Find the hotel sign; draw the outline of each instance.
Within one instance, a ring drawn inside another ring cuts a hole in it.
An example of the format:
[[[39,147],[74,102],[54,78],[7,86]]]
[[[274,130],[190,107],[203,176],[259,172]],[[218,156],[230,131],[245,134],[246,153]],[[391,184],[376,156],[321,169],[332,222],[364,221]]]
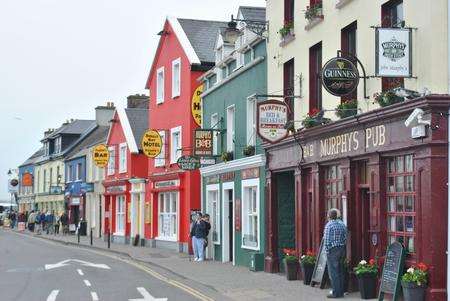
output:
[[[360,76],[357,68],[355,64],[349,60],[345,58],[341,57],[335,57],[327,62],[322,69],[321,77],[322,79],[322,84],[327,91],[331,94],[337,96],[342,96],[347,95],[351,93],[357,88],[359,81]]]
[[[201,85],[200,86],[196,88],[192,97],[191,104],[191,110],[192,116],[196,124],[201,127],[202,125],[202,111],[201,94],[203,93],[204,87],[205,86]]]
[[[152,129],[148,129],[150,130],[145,131],[141,141],[141,145],[143,152],[146,156],[150,158],[154,158],[156,157],[161,153],[163,145],[162,137],[160,135],[158,131]]]
[[[213,148],[213,130],[205,129],[197,129],[194,133],[194,156],[212,156],[214,155]]]
[[[412,77],[412,32],[410,28],[376,28],[376,75],[382,77]]]
[[[287,105],[283,102],[276,100],[268,100],[257,104],[257,133],[263,140],[272,144],[278,142],[287,137],[288,133],[286,126],[288,119],[288,109]]]

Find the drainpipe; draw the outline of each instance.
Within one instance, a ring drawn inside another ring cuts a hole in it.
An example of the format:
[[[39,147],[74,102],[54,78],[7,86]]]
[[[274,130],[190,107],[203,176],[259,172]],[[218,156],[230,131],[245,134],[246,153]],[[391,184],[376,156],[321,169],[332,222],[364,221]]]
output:
[[[447,165],[448,173],[447,177],[448,199],[448,205],[447,203],[448,209],[447,218],[448,222],[447,239],[447,301],[450,301],[450,295],[449,291],[450,287],[450,253],[449,255],[450,249],[450,182],[449,184],[450,178],[450,131],[449,133],[450,127],[450,116],[449,114],[447,118],[448,120],[447,134],[448,136],[448,154],[447,152],[448,160],[448,167]],[[448,0],[447,3],[447,48],[448,72],[447,70],[448,89],[447,93],[450,94],[450,0]],[[448,113],[450,114],[450,107]]]

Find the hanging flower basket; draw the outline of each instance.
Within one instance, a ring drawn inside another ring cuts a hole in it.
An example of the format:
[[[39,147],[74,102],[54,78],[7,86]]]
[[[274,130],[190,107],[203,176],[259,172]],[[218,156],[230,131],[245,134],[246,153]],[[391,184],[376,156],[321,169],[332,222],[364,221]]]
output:
[[[415,266],[410,267],[407,271],[402,277],[402,287],[404,299],[406,301],[421,301],[425,300],[427,286],[428,280],[428,267],[424,263],[420,263]]]
[[[390,106],[391,105],[405,101],[404,100],[404,98],[402,97],[397,96],[392,90],[384,92],[376,93],[374,95],[375,102],[379,104],[382,107]]]
[[[305,118],[302,122],[302,125],[306,128],[311,128],[319,125],[328,124],[331,120],[327,118],[325,118],[321,115],[321,111],[317,109],[313,109],[310,113],[307,114]]]
[[[336,113],[335,111],[336,116],[342,119],[345,118],[357,115],[357,101],[355,100],[349,100],[339,104],[336,108]]]
[[[243,150],[243,155],[246,156],[251,156],[255,155],[255,146],[251,145],[246,146]]]
[[[225,162],[233,160],[233,152],[223,152],[221,156],[222,161]]]

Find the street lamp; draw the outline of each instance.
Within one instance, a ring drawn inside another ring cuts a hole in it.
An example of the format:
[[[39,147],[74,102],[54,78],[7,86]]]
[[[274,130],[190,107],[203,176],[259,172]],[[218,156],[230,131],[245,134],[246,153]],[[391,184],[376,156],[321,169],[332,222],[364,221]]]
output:
[[[233,24],[235,28],[236,21],[237,22],[242,22],[246,24],[246,26],[250,31],[263,38],[266,38],[265,33],[268,31],[269,21],[263,20],[240,19],[235,19],[233,15],[231,17],[231,22],[228,23],[228,26],[227,31],[229,30],[233,30]]]

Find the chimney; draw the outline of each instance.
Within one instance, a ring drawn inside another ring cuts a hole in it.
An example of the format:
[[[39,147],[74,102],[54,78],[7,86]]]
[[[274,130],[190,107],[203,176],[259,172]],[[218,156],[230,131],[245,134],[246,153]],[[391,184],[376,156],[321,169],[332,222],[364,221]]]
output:
[[[48,128],[50,129],[46,129],[48,130],[44,132],[44,138],[48,137],[48,136],[54,132],[54,129]]]
[[[127,108],[137,108],[148,109],[149,105],[149,98],[147,95],[143,94],[134,94],[136,95],[131,95],[127,97]]]
[[[113,117],[115,110],[114,102],[110,102],[108,101],[105,106],[98,106],[95,108],[96,114],[96,123],[101,126],[109,126],[109,122]]]

